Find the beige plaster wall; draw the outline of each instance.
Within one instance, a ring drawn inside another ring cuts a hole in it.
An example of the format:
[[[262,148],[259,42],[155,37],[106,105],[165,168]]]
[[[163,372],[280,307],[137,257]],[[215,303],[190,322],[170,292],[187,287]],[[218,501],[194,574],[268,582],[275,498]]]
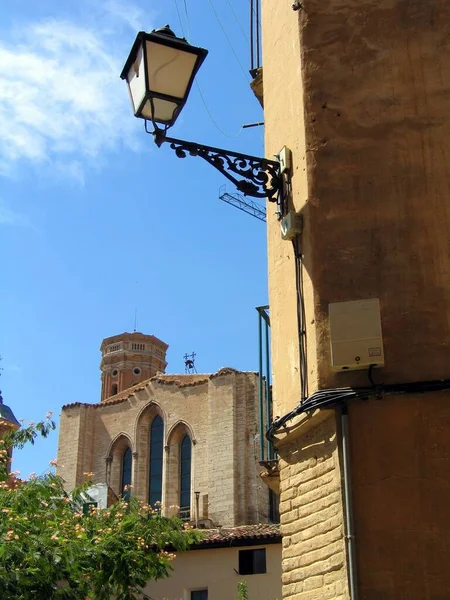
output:
[[[292,2],[286,1],[262,0],[263,61],[265,134],[265,153],[268,158],[280,151],[286,145],[292,152],[293,163],[291,207],[298,211],[303,209],[308,199],[305,123],[301,58],[300,29],[297,16],[291,9]],[[281,239],[275,204],[267,203],[269,297],[271,323],[274,414],[281,415],[300,402],[300,380],[297,326],[297,305],[294,256],[292,243]],[[315,333],[313,328],[308,329],[308,349],[314,358]],[[315,382],[316,366],[315,360],[310,360],[310,376],[312,388]],[[308,273],[305,273],[305,294],[311,296],[312,292]],[[307,321],[313,319],[313,306],[307,303]]]
[[[208,589],[208,596],[210,600],[234,600],[237,596],[237,586],[239,581],[245,580],[248,584],[249,600],[270,600],[281,599],[281,544],[271,544],[264,546],[257,546],[222,548],[203,550],[192,550],[178,555],[173,562],[174,570],[169,579],[149,583],[144,592],[156,600],[190,600],[190,591],[198,589]],[[238,558],[239,550],[266,547],[267,573],[261,574],[241,576],[236,573],[239,567]]]

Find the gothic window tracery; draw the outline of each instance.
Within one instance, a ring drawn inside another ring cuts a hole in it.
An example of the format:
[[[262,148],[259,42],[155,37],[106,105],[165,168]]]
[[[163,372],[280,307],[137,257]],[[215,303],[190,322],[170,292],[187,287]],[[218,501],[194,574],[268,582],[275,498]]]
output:
[[[181,441],[180,446],[180,498],[179,502],[180,508],[180,517],[184,520],[189,520],[191,511],[191,468],[192,446],[190,437],[186,434]]]
[[[150,449],[149,472],[149,497],[148,501],[151,506],[154,506],[156,502],[161,502],[162,498],[162,484],[163,462],[163,442],[164,424],[162,419],[160,416],[156,416],[153,420],[150,427]]]
[[[122,458],[121,483],[121,494],[124,499],[129,500],[130,496],[130,487],[132,479],[132,454],[131,450],[128,446],[124,452]]]

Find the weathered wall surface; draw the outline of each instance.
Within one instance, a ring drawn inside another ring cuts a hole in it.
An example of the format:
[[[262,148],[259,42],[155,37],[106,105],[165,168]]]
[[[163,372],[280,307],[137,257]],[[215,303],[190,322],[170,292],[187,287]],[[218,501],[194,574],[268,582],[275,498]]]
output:
[[[294,172],[292,181],[293,205],[302,212],[304,223],[303,243],[310,389],[366,383],[364,373],[331,374],[327,306],[332,302],[380,297],[386,362],[383,377],[384,382],[448,377],[450,326],[450,202],[450,179],[448,175],[450,123],[448,118],[450,51],[448,32],[450,5],[443,1],[414,3],[397,0],[378,2],[371,0],[304,0],[303,9],[294,13],[289,2],[263,1],[264,96],[267,156],[287,145],[293,150]],[[281,241],[277,219],[269,209],[269,279],[272,332],[275,410],[290,409],[298,401],[298,363],[294,266],[290,242]]]
[[[191,517],[195,516],[195,492],[200,492],[200,517],[211,518],[215,524],[226,526],[264,522],[268,521],[268,491],[256,475],[260,470],[255,442],[258,409],[257,378],[256,373],[243,373],[232,370],[224,370],[215,375],[162,375],[139,385],[121,398],[95,405],[73,405],[64,407],[61,415],[58,457],[58,472],[66,481],[66,486],[69,490],[85,481],[85,472],[93,472],[93,483],[108,483],[116,494],[120,495],[122,457],[126,448],[130,447],[133,453],[133,470],[132,483],[136,496],[145,502],[148,498],[149,456],[149,427],[157,414],[164,422],[163,510],[170,513],[170,506],[179,505],[179,445],[184,435],[188,434],[192,441],[191,486]]]
[[[281,494],[280,499],[281,531],[283,538],[282,564],[283,598],[295,600],[305,600],[348,599],[346,563],[346,550],[344,538],[342,498],[340,487],[341,476],[335,418],[332,412],[330,417],[320,424],[312,427],[298,439],[279,447],[280,461],[280,482]]]
[[[293,164],[292,189],[293,193],[292,199],[295,210],[299,211],[305,206],[308,196],[306,161],[305,120],[302,85],[300,31],[297,14],[293,12],[290,1],[262,0],[263,59],[264,100],[266,156],[270,157],[281,150],[285,145],[292,150]],[[295,279],[295,267],[292,243],[281,239],[279,222],[275,214],[276,208],[272,203],[267,206],[269,298],[271,322],[274,414],[281,415],[300,402],[300,380],[297,326],[297,301]],[[308,347],[311,353],[310,368],[311,386],[315,385],[316,366],[315,359],[315,332],[311,327],[308,333]],[[305,295],[313,297],[308,274],[305,272]],[[308,323],[313,319],[312,304],[310,301],[307,316]],[[310,235],[305,227],[305,236]]]
[[[449,442],[450,420],[450,393],[441,392],[437,394],[388,398],[350,405],[349,416],[358,577],[360,585],[360,600],[444,600],[450,596],[450,523],[449,514],[450,484],[450,455]]]
[[[57,472],[65,481],[65,486],[68,491],[81,484],[85,479],[82,473],[92,471],[91,466],[92,444],[94,428],[93,410],[91,406],[83,406],[70,407],[62,412],[59,429],[58,458],[58,465]],[[106,467],[103,463],[103,472]]]
[[[422,2],[355,0],[306,0],[300,14],[306,133],[308,150],[308,207],[305,226],[312,233],[311,260],[306,260],[315,290],[315,325],[320,343],[318,347],[319,383],[324,387],[364,381],[364,375],[331,375],[329,369],[328,302],[380,297],[386,364],[382,375],[384,383],[449,377],[450,337],[450,207],[449,148],[450,122],[448,118],[450,53],[450,5],[442,0]]]
[[[267,157],[286,145],[293,151],[292,206],[303,215],[304,297],[305,302],[309,389],[368,385],[367,372],[331,373],[327,306],[332,302],[380,298],[386,367],[373,373],[375,381],[390,383],[450,378],[450,210],[449,195],[450,121],[447,116],[450,97],[450,4],[441,0],[416,2],[401,0],[303,0],[295,13],[289,0],[262,0],[264,102]],[[362,598],[448,599],[448,521],[442,507],[450,501],[446,478],[439,480],[438,465],[447,473],[448,429],[440,428],[439,421],[448,422],[441,395],[409,398],[409,409],[396,397],[383,400],[384,411],[377,413],[375,402],[355,404],[352,413],[354,488]],[[272,331],[275,413],[284,414],[299,402],[298,333],[294,263],[290,242],[282,241],[274,211],[268,210],[269,290]],[[301,435],[282,456],[282,525],[295,527],[298,506],[288,505],[297,485],[290,463],[297,465],[307,443]],[[314,599],[314,592],[304,590],[314,575],[294,570],[290,581],[289,545],[283,548],[285,596]],[[301,539],[292,549],[293,568],[309,546]],[[421,432],[421,424],[431,432]],[[378,502],[371,500],[372,490]]]

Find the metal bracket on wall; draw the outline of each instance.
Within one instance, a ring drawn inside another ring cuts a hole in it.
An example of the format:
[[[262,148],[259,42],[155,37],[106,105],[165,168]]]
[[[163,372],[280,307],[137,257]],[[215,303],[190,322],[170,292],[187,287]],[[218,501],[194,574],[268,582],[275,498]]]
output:
[[[278,200],[278,196],[282,191],[282,180],[279,161],[235,152],[178,139],[166,137],[165,131],[157,129],[153,132],[146,131],[153,134],[155,142],[158,146],[168,142],[179,158],[184,158],[188,155],[201,157],[220,172],[235,185],[240,192],[246,196],[265,198],[274,202]]]

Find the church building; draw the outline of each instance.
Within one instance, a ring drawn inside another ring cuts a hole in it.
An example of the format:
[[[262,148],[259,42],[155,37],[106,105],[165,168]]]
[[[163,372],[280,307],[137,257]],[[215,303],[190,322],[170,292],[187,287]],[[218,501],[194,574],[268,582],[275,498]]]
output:
[[[106,338],[101,345],[101,401],[96,404],[77,402],[64,406],[61,413],[58,455],[58,473],[64,478],[68,491],[86,481],[86,473],[93,473],[92,480],[95,484],[107,484],[112,498],[126,494],[129,485],[137,498],[153,505],[160,502],[163,514],[170,515],[178,513],[181,518],[205,528],[226,527],[267,523],[275,519],[275,500],[271,491],[261,482],[258,456],[259,432],[258,373],[224,368],[213,374],[165,374],[168,345],[154,336],[133,332]]]

